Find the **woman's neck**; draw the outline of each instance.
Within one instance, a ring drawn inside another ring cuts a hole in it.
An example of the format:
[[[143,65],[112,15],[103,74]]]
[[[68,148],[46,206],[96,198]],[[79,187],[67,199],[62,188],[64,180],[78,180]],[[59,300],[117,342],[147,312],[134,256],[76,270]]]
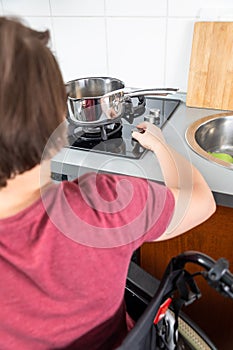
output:
[[[8,180],[7,186],[0,189],[0,218],[5,218],[16,214],[30,205],[40,198],[42,190],[46,188],[52,184],[51,178],[50,165],[50,161],[44,161],[44,162],[25,172],[21,174],[17,175],[13,178]]]

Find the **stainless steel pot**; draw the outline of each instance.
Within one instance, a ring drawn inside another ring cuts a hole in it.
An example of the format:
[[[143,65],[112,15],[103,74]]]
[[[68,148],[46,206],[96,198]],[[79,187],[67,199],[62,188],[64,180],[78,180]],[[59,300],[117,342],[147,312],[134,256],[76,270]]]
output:
[[[124,116],[126,105],[131,97],[135,97],[149,95],[166,95],[177,92],[177,89],[170,88],[162,89],[161,88],[142,90],[127,90],[124,83],[119,79],[107,77],[90,77],[69,81],[66,85],[67,94],[68,96],[67,100],[68,110],[67,119],[73,124],[80,126],[91,126],[93,127],[113,123]]]

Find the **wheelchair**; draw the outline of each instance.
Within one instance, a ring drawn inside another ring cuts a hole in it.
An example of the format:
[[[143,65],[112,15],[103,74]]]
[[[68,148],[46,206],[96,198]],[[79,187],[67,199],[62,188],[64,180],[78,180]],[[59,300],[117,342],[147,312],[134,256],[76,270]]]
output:
[[[218,350],[208,337],[182,310],[182,308],[194,302],[202,296],[195,279],[196,276],[202,276],[207,282],[212,287],[219,293],[226,297],[233,298],[233,275],[229,270],[229,265],[227,259],[221,258],[216,261],[207,255],[196,251],[187,251],[171,259],[160,282],[158,280],[146,272],[135,262],[131,261],[128,272],[127,281],[125,291],[125,300],[127,312],[136,322],[134,327],[128,334],[117,350],[157,350],[161,349],[168,350]],[[196,272],[191,274],[185,267],[186,263],[192,263],[202,268]]]

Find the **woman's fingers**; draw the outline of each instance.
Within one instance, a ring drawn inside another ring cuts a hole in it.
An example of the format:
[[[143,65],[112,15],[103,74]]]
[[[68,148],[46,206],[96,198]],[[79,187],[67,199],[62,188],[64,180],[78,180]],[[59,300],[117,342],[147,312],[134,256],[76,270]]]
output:
[[[153,124],[148,122],[143,122],[139,124],[138,123],[137,127],[139,131],[138,132],[134,132],[132,136],[137,140],[139,141],[145,139],[147,135],[145,134],[149,134],[151,135],[155,138],[161,142],[166,142],[164,137],[160,128],[159,128]],[[136,134],[141,134],[142,132],[143,130],[145,133],[144,137],[142,138]]]
[[[149,123],[147,122],[143,122],[137,125],[138,130],[139,129],[145,129],[143,130],[147,129]]]

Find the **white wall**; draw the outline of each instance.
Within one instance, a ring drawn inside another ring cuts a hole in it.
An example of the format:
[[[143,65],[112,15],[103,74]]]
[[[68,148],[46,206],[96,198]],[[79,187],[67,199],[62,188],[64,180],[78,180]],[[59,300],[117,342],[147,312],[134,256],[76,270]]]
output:
[[[228,20],[233,21],[233,0],[39,0],[0,0],[0,15],[18,15],[24,18],[31,27],[38,29],[50,28],[52,39],[51,47],[58,59],[65,81],[88,76],[113,76],[123,80],[127,86],[142,87],[178,87],[183,91],[187,91],[187,82],[194,21],[203,20]]]

